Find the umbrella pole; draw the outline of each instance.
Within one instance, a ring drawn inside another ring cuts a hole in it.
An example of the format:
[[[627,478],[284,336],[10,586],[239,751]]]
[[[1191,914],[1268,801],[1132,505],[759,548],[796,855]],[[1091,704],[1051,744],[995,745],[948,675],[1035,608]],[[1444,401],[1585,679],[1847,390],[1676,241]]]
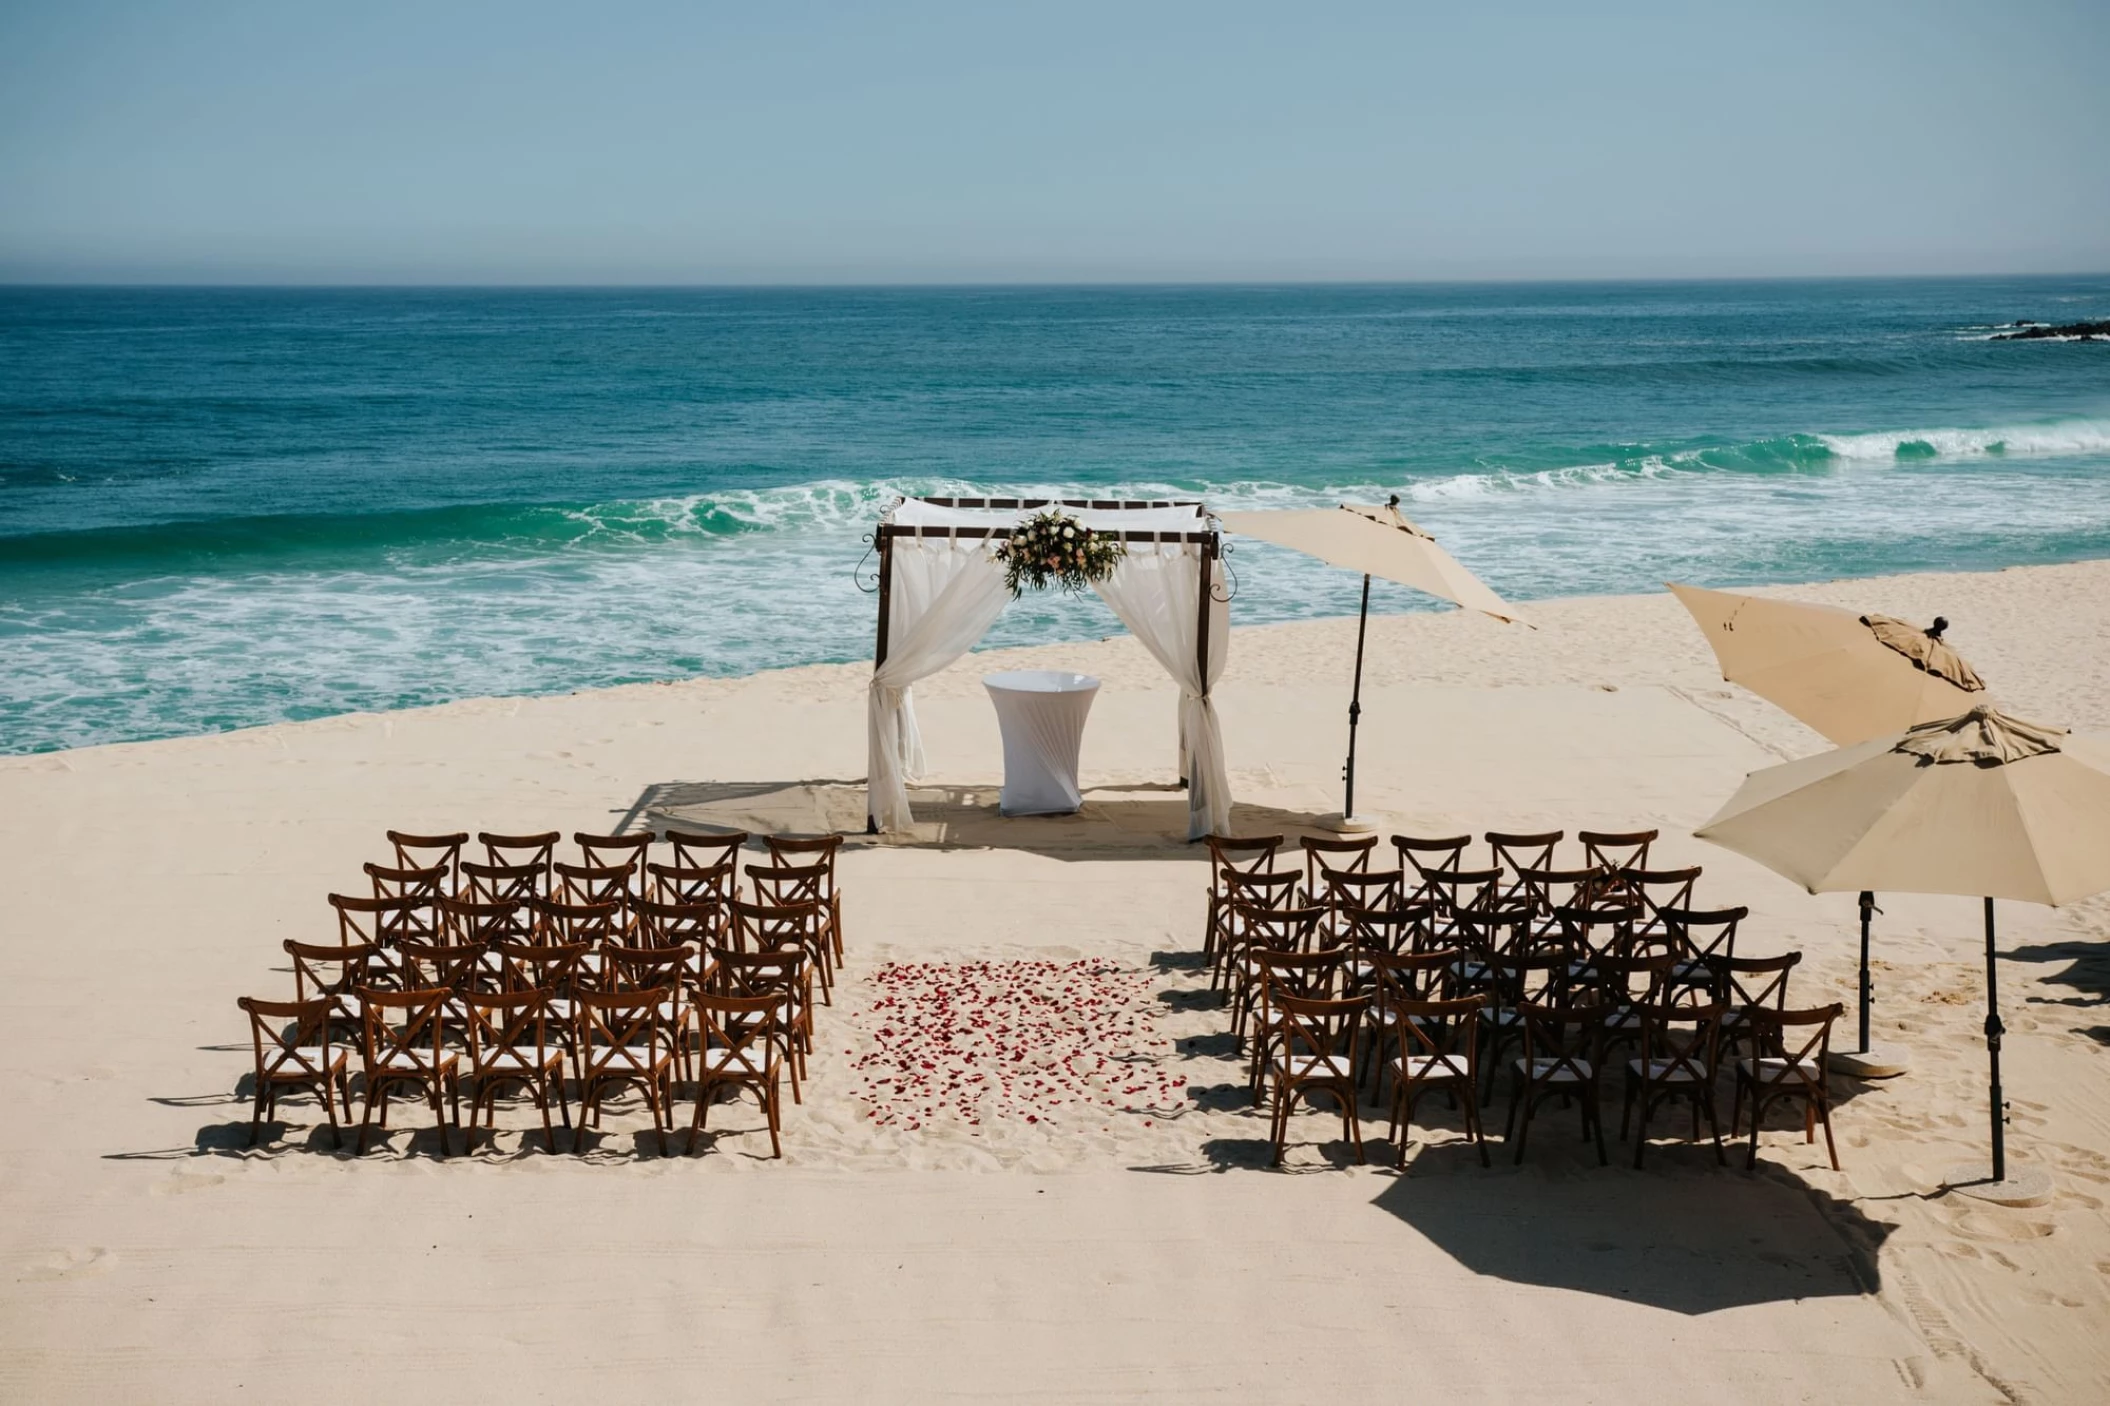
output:
[[[1348,753],[1344,770],[1345,790],[1343,816],[1344,823],[1355,815],[1354,800],[1356,740],[1360,714],[1360,688],[1362,675],[1371,577],[1366,573],[1363,578],[1352,697],[1349,709]]]
[[[2000,1074],[2000,1049],[2004,1029],[1998,1014],[1996,968],[1994,900],[1988,896],[1984,900],[1988,1010],[1984,1028],[1990,1057],[1991,1087],[1992,1181],[1997,1184],[2006,1181],[2004,1149],[2004,1107]]]
[[[1872,917],[1875,910],[1874,893],[1863,890],[1859,895],[1860,930],[1859,1005],[1859,1050],[1865,1053],[1871,1050],[1871,1000],[1870,955]]]

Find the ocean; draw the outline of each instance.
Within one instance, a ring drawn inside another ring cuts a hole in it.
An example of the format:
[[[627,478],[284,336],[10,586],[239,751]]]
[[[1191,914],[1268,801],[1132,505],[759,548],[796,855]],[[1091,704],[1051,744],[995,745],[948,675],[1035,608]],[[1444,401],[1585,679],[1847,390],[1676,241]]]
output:
[[[858,587],[872,523],[902,491],[1199,498],[1219,508],[1381,501],[1389,495],[1510,599],[1655,590],[1666,579],[1726,585],[2110,557],[2110,343],[1990,340],[1999,323],[2110,317],[2110,276],[1813,282],[1106,288],[518,290],[0,289],[0,751],[15,753],[203,732],[339,713],[870,657],[875,602]],[[1353,613],[1359,581],[1280,550],[1234,539],[1234,624]],[[1105,635],[1120,628],[1096,601],[1032,596],[1009,609],[990,645]],[[1379,585],[1373,610],[1430,608],[1408,590]]]

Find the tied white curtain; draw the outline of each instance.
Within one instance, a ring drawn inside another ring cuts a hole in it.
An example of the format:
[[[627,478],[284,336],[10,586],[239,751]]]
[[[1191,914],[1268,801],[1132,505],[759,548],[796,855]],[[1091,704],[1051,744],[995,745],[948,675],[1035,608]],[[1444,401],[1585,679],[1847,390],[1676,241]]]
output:
[[[1203,679],[1197,657],[1202,558],[1198,545],[1136,542],[1108,579],[1094,584],[1097,591],[1124,624],[1171,675],[1181,690],[1178,718],[1180,773],[1188,780],[1189,839],[1229,832],[1231,801],[1219,723],[1210,692],[1223,669],[1228,645],[1228,604],[1219,598],[1210,601],[1208,675]],[[1221,582],[1221,564],[1211,562],[1211,591]]]
[[[970,649],[990,628],[1010,598],[1002,567],[991,557],[985,540],[901,537],[891,542],[890,591],[887,660],[874,673],[868,696],[868,812],[882,832],[905,831],[913,822],[906,782],[920,777],[926,762],[909,688],[914,682],[944,669]]]

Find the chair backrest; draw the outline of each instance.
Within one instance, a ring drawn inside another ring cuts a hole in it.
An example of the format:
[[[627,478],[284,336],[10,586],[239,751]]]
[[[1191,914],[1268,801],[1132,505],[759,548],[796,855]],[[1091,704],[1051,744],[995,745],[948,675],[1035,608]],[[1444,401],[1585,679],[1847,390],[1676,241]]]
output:
[[[734,863],[737,855],[750,838],[748,832],[740,831],[717,833],[692,832],[669,828],[660,837],[669,846],[673,865],[684,868],[713,868]]]
[[[1338,994],[1344,952],[1340,949],[1319,952],[1257,948],[1251,954],[1260,968],[1262,997],[1271,1003],[1276,996],[1286,994],[1313,999],[1331,998]]]
[[[1554,917],[1566,942],[1578,957],[1591,956],[1628,955],[1632,947],[1635,930],[1642,917],[1639,909],[1627,907],[1560,907],[1555,910]]]
[[[1348,910],[1381,911],[1397,908],[1404,900],[1404,873],[1399,869],[1376,871],[1321,871],[1321,888],[1313,895],[1339,916]]]
[[[332,893],[327,898],[338,919],[339,945],[346,946],[368,943],[390,948],[400,937],[428,935],[429,922],[420,922],[421,917],[429,920],[432,909],[425,900],[403,899],[373,899]]]
[[[1418,899],[1424,893],[1439,906],[1447,918],[1454,920],[1461,913],[1489,911],[1497,907],[1502,890],[1503,870],[1455,870],[1425,872],[1421,890],[1414,896]]]
[[[788,948],[759,952],[740,952],[718,947],[710,951],[704,978],[695,984],[716,995],[747,997],[774,996],[796,1002],[804,999],[808,981],[808,954],[800,949]]]
[[[756,904],[781,907],[793,904],[826,904],[828,894],[826,883],[830,869],[821,864],[794,866],[749,864],[744,874]]]
[[[820,865],[827,870],[827,891],[832,893],[835,880],[835,862],[844,838],[839,833],[815,836],[765,835],[762,841],[774,865],[790,867]]]
[[[1604,955],[1593,958],[1590,965],[1591,982],[1603,1002],[1615,1008],[1659,1001],[1663,995],[1675,959],[1667,951],[1641,955]]]
[[[447,871],[449,888],[461,857],[461,851],[470,838],[466,832],[436,835],[423,835],[390,829],[384,833],[392,848],[395,867],[405,869],[439,867]]]
[[[1236,921],[1232,930],[1237,941],[1253,948],[1281,952],[1310,952],[1318,946],[1318,931],[1328,911],[1318,907],[1263,909],[1234,904],[1232,911]]]
[[[1570,963],[1566,956],[1558,953],[1540,953],[1531,955],[1497,955],[1488,964],[1492,988],[1492,1003],[1499,1008],[1518,1009],[1531,1004],[1559,1004],[1567,993]]]
[[[632,1073],[637,1071],[623,1050],[647,1049],[655,1059],[672,1044],[660,1010],[674,1000],[676,987],[671,987],[613,992],[576,990],[572,997],[576,1023],[576,1045],[587,1079],[609,1072]]]
[[[525,864],[518,865],[492,864],[465,861],[460,865],[459,898],[478,903],[518,903],[532,898],[549,896],[549,871],[547,865]]]
[[[1401,997],[1386,1001],[1393,1014],[1403,1071],[1410,1056],[1446,1057],[1455,1065],[1471,1071],[1477,1050],[1477,1032],[1484,1003],[1476,995],[1449,1000]]]
[[[1641,1023],[1641,1058],[1650,1062],[1650,1078],[1690,1080],[1702,1087],[1712,1088],[1718,1073],[1720,1025],[1725,1008],[1719,1003],[1704,1005],[1673,1005],[1649,1003],[1635,1007]]]
[[[395,955],[403,990],[445,989],[451,992],[470,989],[481,972],[482,945],[443,945],[414,942],[406,939],[396,946]]]
[[[1803,957],[1799,950],[1775,957],[1765,958],[1720,957],[1706,960],[1705,965],[1713,977],[1716,991],[1732,1011],[1751,1012],[1763,1009],[1785,1010],[1790,975]]]
[[[1770,1058],[1783,1060],[1787,1068],[1772,1074],[1776,1083],[1799,1076],[1803,1082],[1814,1085],[1822,1081],[1826,1069],[1832,1024],[1843,1014],[1844,1006],[1836,1003],[1828,1006],[1790,1010],[1755,1007],[1750,1013],[1760,1050]],[[1759,1077],[1766,1078],[1769,1072],[1761,1065]]]
[[[1658,830],[1651,829],[1634,832],[1601,832],[1586,830],[1578,831],[1576,838],[1584,846],[1586,866],[1598,869],[1612,876],[1625,869],[1647,870],[1650,848],[1658,837]]]
[[[467,1040],[472,1062],[481,1064],[494,1052],[534,1050],[536,1057],[534,1068],[538,1073],[552,1046],[552,1026],[558,1023],[551,1006],[558,994],[549,988],[529,988],[489,994],[472,993],[461,996],[459,1004],[466,1014]]]
[[[1461,869],[1463,855],[1472,842],[1471,835],[1436,838],[1423,838],[1394,834],[1389,838],[1398,855],[1402,869],[1411,869],[1418,877],[1418,882],[1408,897],[1408,902],[1439,902],[1439,897],[1429,883],[1432,875]]]
[[[513,835],[479,832],[476,839],[484,847],[486,863],[495,866],[511,866],[534,865],[547,869],[553,861],[555,848],[561,837],[558,831]]]
[[[771,1081],[779,1058],[776,1011],[782,999],[775,993],[751,997],[698,992],[692,1003],[707,1056],[706,1071],[711,1079],[762,1082]]]
[[[665,947],[689,943],[705,949],[713,945],[724,935],[728,922],[727,905],[722,901],[683,903],[638,899],[631,904],[635,925],[631,938],[643,947]]]
[[[1550,945],[1535,943],[1530,914],[1518,909],[1490,911],[1462,911],[1452,916],[1447,935],[1450,943],[1464,948],[1482,960],[1505,956],[1525,956],[1537,946]],[[1561,945],[1553,942],[1552,947],[1558,949]]]
[[[811,902],[786,905],[751,904],[735,900],[729,906],[732,921],[725,934],[731,947],[737,951],[765,951],[787,946],[808,946],[819,931],[820,905]]]
[[[623,906],[618,902],[574,903],[548,899],[531,899],[524,905],[531,921],[530,930],[533,940],[558,944],[600,944],[619,940],[622,934]]]
[[[603,949],[600,989],[604,991],[634,991],[681,987],[690,974],[690,964],[698,949],[685,945],[671,947],[639,948],[612,946]]]
[[[1532,1081],[1560,1080],[1593,1081],[1606,1011],[1596,1004],[1565,1004],[1526,1002],[1520,1008],[1524,1030],[1524,1056]]]
[[[1301,1052],[1322,1056],[1345,1056],[1348,1070],[1354,1070],[1357,1032],[1369,1000],[1361,996],[1332,999],[1312,999],[1277,990],[1269,997],[1277,1046],[1284,1054],[1293,1056]]]
[[[1262,873],[1271,870],[1275,856],[1285,838],[1281,835],[1236,837],[1210,835],[1205,839],[1211,854],[1211,893],[1218,898],[1223,896],[1222,877],[1228,873]]]
[[[378,960],[381,949],[374,943],[343,945],[309,944],[287,938],[281,946],[292,960],[296,1001],[301,1002],[346,993],[369,978],[369,967]]]
[[[446,989],[409,989],[392,992],[364,986],[358,990],[363,1018],[363,1056],[369,1083],[385,1069],[392,1074],[414,1070],[430,1077],[442,1056],[446,1008],[454,993]]]
[[[1366,873],[1380,837],[1373,833],[1354,838],[1299,837],[1298,844],[1303,855],[1305,891],[1316,896],[1324,890],[1324,875],[1330,873]]]
[[[452,891],[454,869],[452,865],[438,864],[421,868],[392,867],[369,862],[363,864],[363,871],[370,880],[374,899],[418,900],[428,902]]]
[[[685,865],[648,863],[646,869],[651,896],[663,904],[725,903],[739,896],[735,865],[729,861],[721,864],[695,867]]]
[[[1548,870],[1553,869],[1556,849],[1566,835],[1563,830],[1546,832],[1522,833],[1488,831],[1483,837],[1489,849],[1491,867],[1517,872],[1525,870]]]
[[[1746,906],[1717,910],[1695,910],[1673,907],[1662,908],[1658,914],[1666,932],[1676,944],[1685,959],[1702,963],[1718,958],[1733,958],[1735,941],[1739,925],[1749,914]]]
[[[1452,970],[1465,954],[1462,948],[1421,952],[1377,954],[1370,958],[1375,969],[1379,999],[1387,1003],[1430,1001],[1441,998],[1449,981]]]
[[[625,865],[606,866],[573,864],[559,861],[550,865],[552,896],[564,902],[579,904],[596,904],[611,903],[625,906],[633,896],[633,870]]]
[[[533,926],[527,909],[518,901],[479,901],[442,897],[438,906],[443,919],[442,936],[450,945],[481,946],[496,941],[521,941],[530,938]]]
[[[587,954],[598,948],[599,943],[526,943],[496,942],[489,949],[499,960],[502,986],[508,990],[545,990],[561,997],[571,991]]]
[[[638,834],[622,835],[575,832],[572,838],[579,851],[581,864],[594,867],[622,867],[641,875],[646,853],[657,837],[649,830]]]
[[[1379,909],[1343,906],[1333,910],[1338,938],[1346,945],[1366,954],[1420,952],[1430,947],[1434,905],[1423,903]]]
[[[1703,871],[1698,865],[1683,869],[1653,870],[1630,868],[1619,871],[1613,886],[1617,891],[1631,896],[1650,915],[1653,922],[1660,923],[1665,909],[1688,910],[1692,908],[1693,890]]]
[[[1558,908],[1584,905],[1600,874],[1594,869],[1558,869],[1534,867],[1520,870],[1513,885],[1506,892],[1507,901],[1527,908],[1538,918],[1550,920]]]
[[[281,1003],[242,996],[237,1005],[250,1016],[258,1080],[297,1078],[324,1081],[331,1058],[331,1024],[336,1002],[326,998]]]
[[[1218,875],[1221,903],[1230,909],[1279,910],[1295,907],[1300,876],[1296,871],[1271,872],[1224,871]]]

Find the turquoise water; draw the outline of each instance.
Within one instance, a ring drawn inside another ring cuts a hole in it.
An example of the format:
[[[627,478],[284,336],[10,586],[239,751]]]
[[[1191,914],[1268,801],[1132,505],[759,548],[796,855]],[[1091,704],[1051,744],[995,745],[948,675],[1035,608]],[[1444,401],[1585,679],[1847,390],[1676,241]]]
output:
[[[16,752],[199,732],[338,712],[868,657],[874,605],[853,580],[873,518],[903,489],[1198,497],[1223,508],[1376,500],[1390,492],[1498,590],[1514,598],[1651,590],[1666,577],[1721,585],[2110,556],[2110,344],[1987,341],[1995,323],[2110,316],[2110,277],[1783,283],[1108,289],[505,291],[0,289],[0,750]],[[1352,613],[1357,581],[1269,547],[1239,545],[1234,622]],[[1033,598],[1011,608],[990,643],[1106,634],[1118,627],[1097,603]],[[1380,586],[1375,609],[1423,608],[1411,592]]]

